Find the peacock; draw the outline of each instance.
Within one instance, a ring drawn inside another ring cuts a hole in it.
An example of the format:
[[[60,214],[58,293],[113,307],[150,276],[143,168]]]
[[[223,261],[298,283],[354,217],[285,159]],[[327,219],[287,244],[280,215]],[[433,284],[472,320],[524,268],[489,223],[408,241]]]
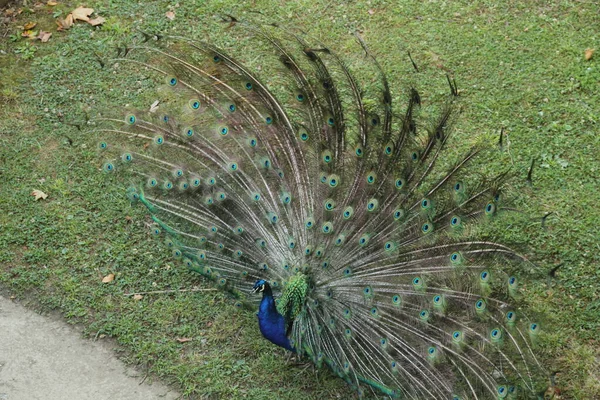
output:
[[[150,75],[158,82],[158,100],[145,111],[127,110],[115,117],[97,117],[93,131],[101,137],[102,170],[108,174],[122,173],[132,182],[125,192],[131,201],[144,205],[152,220],[151,230],[186,268],[200,274],[231,295],[236,306],[257,309],[258,327],[268,341],[332,371],[362,394],[367,391],[397,399],[513,399],[539,396],[544,373],[535,353],[541,324],[527,317],[519,277],[530,261],[510,247],[487,238],[479,228],[508,212],[505,190],[508,172],[485,178],[468,165],[484,148],[478,144],[457,158],[449,149],[452,125],[456,123],[456,85],[449,79],[452,93],[433,115],[421,116],[424,101],[416,88],[407,89],[401,107],[393,107],[392,89],[381,65],[357,33],[357,42],[375,78],[365,91],[345,61],[328,47],[288,28],[250,25],[228,16],[229,29],[242,29],[267,44],[275,66],[261,76],[213,43],[144,33],[136,43],[119,50],[118,62]]]

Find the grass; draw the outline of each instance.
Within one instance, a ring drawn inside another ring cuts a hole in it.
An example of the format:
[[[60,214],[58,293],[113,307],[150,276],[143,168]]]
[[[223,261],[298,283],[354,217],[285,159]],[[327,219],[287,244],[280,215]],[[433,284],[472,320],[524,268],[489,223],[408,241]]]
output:
[[[395,95],[414,81],[424,95],[436,99],[448,92],[444,74],[451,73],[459,84],[462,112],[456,124],[456,136],[462,141],[496,136],[502,126],[511,144],[506,157],[490,159],[484,170],[503,171],[509,164],[516,175],[513,183],[515,205],[523,214],[520,225],[499,232],[501,241],[527,243],[537,267],[527,291],[533,310],[547,312],[547,333],[540,354],[565,398],[582,399],[600,398],[599,335],[600,323],[600,239],[596,230],[600,223],[596,192],[599,170],[600,63],[598,55],[586,62],[582,53],[587,48],[599,47],[597,8],[591,2],[567,1],[457,2],[436,1],[407,4],[374,0],[364,3],[313,1],[287,2],[242,2],[222,1],[173,3],[161,0],[138,5],[124,0],[86,2],[108,21],[100,29],[79,23],[68,32],[55,33],[55,15],[65,15],[79,3],[62,3],[55,7],[19,5],[23,12],[0,29],[0,230],[0,287],[40,310],[59,309],[69,322],[82,323],[90,337],[114,336],[125,361],[140,365],[192,397],[303,398],[344,398],[351,394],[342,382],[330,374],[287,364],[282,352],[261,339],[253,313],[237,310],[223,293],[207,291],[149,295],[137,302],[122,293],[211,287],[175,265],[165,252],[146,232],[143,209],[130,206],[118,185],[100,174],[94,139],[75,126],[89,114],[125,104],[143,104],[147,82],[133,75],[114,75],[112,63],[102,68],[96,55],[106,59],[139,29],[209,38],[256,66],[256,43],[225,34],[215,15],[225,13],[252,20],[273,21],[301,29],[332,47],[360,71],[362,52],[349,32],[358,29],[389,75]],[[38,27],[54,33],[48,44],[20,38],[20,25],[36,20]],[[524,183],[531,158],[536,160],[532,187]],[[35,188],[50,194],[46,201],[34,201],[30,193]],[[414,75],[405,51],[410,50],[422,72]],[[109,272],[117,275],[111,284],[99,283]],[[177,15],[172,22],[164,16],[171,9]],[[181,337],[194,339],[186,344],[175,341]],[[542,228],[541,216],[552,211]]]

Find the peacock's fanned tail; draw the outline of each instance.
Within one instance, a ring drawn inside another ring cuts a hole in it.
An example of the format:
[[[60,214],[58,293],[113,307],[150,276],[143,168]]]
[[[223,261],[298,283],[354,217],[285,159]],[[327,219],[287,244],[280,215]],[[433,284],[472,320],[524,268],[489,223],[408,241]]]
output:
[[[139,178],[127,191],[129,197],[144,204],[155,222],[154,233],[164,235],[176,258],[237,295],[243,301],[251,296],[252,284],[257,278],[267,279],[275,291],[282,291],[279,310],[292,324],[290,334],[294,347],[319,365],[327,365],[357,388],[371,387],[396,398],[438,399],[526,397],[535,390],[535,377],[539,368],[531,341],[540,333],[539,325],[527,321],[518,306],[518,276],[526,260],[505,245],[473,237],[471,228],[498,214],[502,205],[502,177],[474,179],[466,166],[479,150],[474,148],[453,162],[446,151],[453,115],[450,101],[429,124],[419,120],[420,95],[410,89],[405,103],[395,109],[385,73],[361,42],[378,76],[378,98],[369,100],[343,60],[322,44],[312,48],[303,36],[254,27],[252,32],[270,45],[279,65],[271,73],[284,83],[277,96],[254,72],[223,51],[208,43],[173,37],[141,43],[128,49],[127,56],[120,61],[160,78],[159,104],[149,112],[132,112],[122,117],[102,119],[96,130],[106,137],[100,144],[106,160],[102,168],[108,173],[127,169]]]

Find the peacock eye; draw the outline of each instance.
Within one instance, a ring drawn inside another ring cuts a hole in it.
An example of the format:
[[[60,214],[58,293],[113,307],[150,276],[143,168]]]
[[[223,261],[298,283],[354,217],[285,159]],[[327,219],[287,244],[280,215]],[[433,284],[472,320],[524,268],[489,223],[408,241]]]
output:
[[[112,163],[108,162],[103,165],[103,170],[106,172],[112,172],[114,169],[114,165]]]
[[[199,109],[200,105],[200,104],[199,100],[195,99],[191,99],[193,100],[190,100],[189,105],[192,109],[196,110]]]

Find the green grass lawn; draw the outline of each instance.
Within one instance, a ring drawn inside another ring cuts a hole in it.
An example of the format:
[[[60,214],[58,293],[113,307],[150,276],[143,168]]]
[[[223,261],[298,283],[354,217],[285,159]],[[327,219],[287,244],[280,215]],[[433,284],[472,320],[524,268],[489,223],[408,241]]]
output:
[[[235,310],[231,300],[179,266],[146,231],[148,221],[141,207],[131,206],[118,183],[101,174],[95,139],[81,124],[87,116],[129,104],[146,106],[153,93],[139,73],[113,73],[124,68],[108,60],[140,30],[212,40],[254,67],[261,65],[260,53],[269,50],[257,40],[235,40],[240,34],[227,31],[216,15],[224,13],[257,22],[276,22],[305,32],[338,52],[368,85],[374,80],[362,69],[364,53],[350,32],[359,31],[388,74],[395,99],[401,100],[405,89],[414,83],[429,102],[442,99],[448,92],[446,73],[458,81],[461,112],[455,123],[456,147],[483,140],[493,143],[502,128],[506,129],[504,154],[474,164],[496,174],[510,167],[515,176],[511,183],[515,206],[521,211],[512,226],[496,224],[500,241],[527,244],[529,257],[535,262],[526,291],[532,310],[545,313],[546,336],[539,347],[540,358],[554,376],[563,398],[584,399],[600,398],[600,239],[600,208],[596,206],[600,168],[600,10],[594,2],[574,1],[447,2],[435,1],[402,4],[394,1],[345,2],[325,1],[235,1],[181,2],[156,1],[138,5],[125,0],[90,1],[85,4],[107,19],[101,28],[80,22],[66,32],[56,32],[55,18],[62,18],[81,3],[61,3],[53,7],[31,3],[15,5],[23,11],[0,26],[0,288],[42,311],[58,309],[70,323],[81,323],[90,337],[115,337],[124,360],[143,367],[193,398],[347,398],[352,392],[330,373],[287,362],[284,353],[261,338],[253,312]],[[54,32],[47,44],[21,37],[23,24],[37,22],[35,29]],[[167,294],[149,294],[137,302],[123,293],[174,290]],[[530,160],[536,159],[532,186],[525,183]],[[35,201],[31,193],[35,188],[49,194],[46,200]],[[407,50],[419,66],[420,74],[413,73]],[[596,47],[599,52],[586,61],[584,50]],[[101,284],[102,276],[117,274],[113,283]],[[175,12],[173,21],[166,17],[167,11]],[[540,217],[551,212],[543,225]],[[176,338],[192,338],[181,344]]]

